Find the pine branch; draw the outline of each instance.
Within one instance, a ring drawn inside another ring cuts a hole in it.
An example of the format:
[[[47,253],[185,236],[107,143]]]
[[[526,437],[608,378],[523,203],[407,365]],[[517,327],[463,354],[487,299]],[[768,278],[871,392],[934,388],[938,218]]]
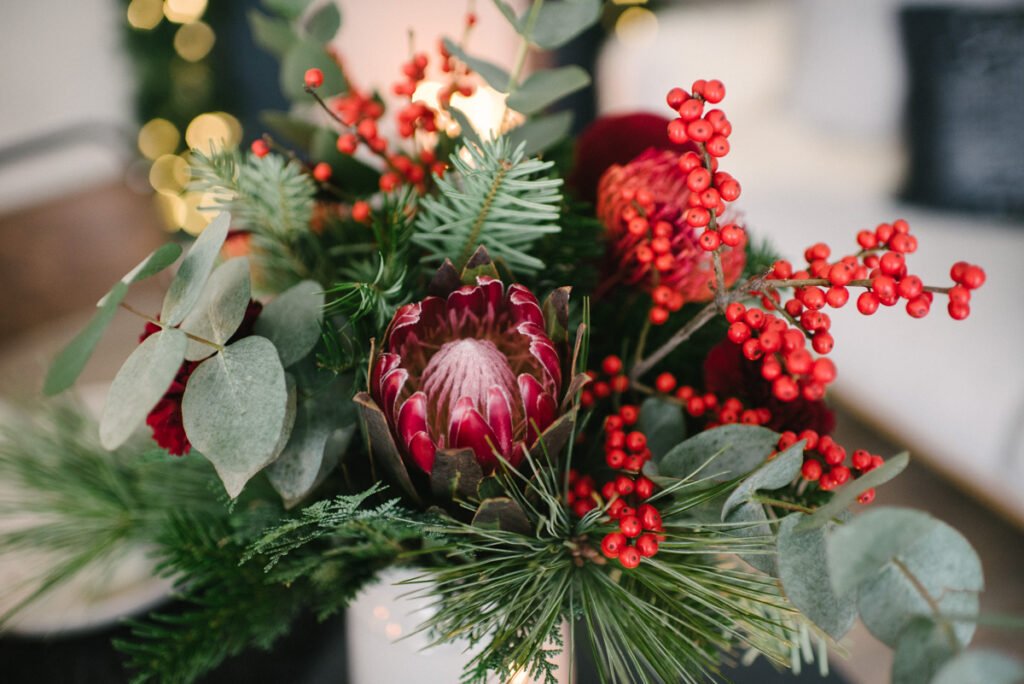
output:
[[[494,259],[504,261],[511,269],[531,273],[544,269],[544,262],[529,253],[530,247],[543,235],[559,232],[558,219],[562,180],[547,175],[554,163],[526,158],[522,144],[513,150],[507,137],[479,145],[467,145],[451,157],[454,179],[438,179],[437,184],[442,196],[422,198],[413,242],[428,251],[430,261],[441,262],[446,258],[456,260],[456,265],[461,268],[479,245],[486,247]]]

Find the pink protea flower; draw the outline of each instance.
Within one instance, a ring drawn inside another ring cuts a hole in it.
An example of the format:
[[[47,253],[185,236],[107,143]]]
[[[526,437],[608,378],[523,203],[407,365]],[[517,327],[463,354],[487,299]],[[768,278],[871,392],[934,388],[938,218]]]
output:
[[[475,286],[463,286],[445,297],[429,297],[398,309],[386,332],[382,351],[373,363],[369,385],[373,400],[383,413],[402,458],[431,474],[439,450],[471,448],[484,474],[494,471],[499,455],[515,467],[541,434],[557,418],[561,384],[561,359],[546,331],[541,307],[533,293],[517,283],[505,288],[500,280],[480,276]]]
[[[609,232],[609,278],[650,291],[656,286],[664,285],[681,294],[687,303],[711,300],[714,275],[710,253],[703,250],[698,243],[699,232],[683,219],[690,193],[686,185],[686,175],[679,167],[680,154],[675,151],[648,149],[626,165],[611,165],[599,181],[597,197],[597,215]],[[741,275],[745,262],[745,250],[723,248],[722,258],[726,284],[730,285]],[[646,221],[646,231],[630,230],[630,222],[638,217]],[[668,252],[658,252],[655,241],[660,238],[667,239]],[[656,260],[659,254],[670,254],[672,259]]]

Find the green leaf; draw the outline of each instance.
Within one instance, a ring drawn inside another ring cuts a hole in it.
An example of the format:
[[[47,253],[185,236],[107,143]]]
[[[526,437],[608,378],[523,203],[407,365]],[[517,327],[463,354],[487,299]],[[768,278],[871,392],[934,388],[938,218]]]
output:
[[[482,141],[478,133],[464,112],[456,107],[451,107],[449,110],[459,127],[461,136],[464,140],[476,145],[482,145]]]
[[[548,0],[540,8],[530,40],[539,47],[550,50],[561,46],[568,42],[597,22],[601,13],[601,0],[562,0],[558,1]]]
[[[833,585],[838,595],[843,596],[856,592],[862,621],[877,638],[891,646],[895,645],[901,631],[917,616],[930,616],[937,621],[943,619],[933,613],[931,601],[945,614],[961,616],[977,614],[979,593],[983,587],[982,567],[976,553],[964,537],[951,527],[925,513],[908,509],[881,507],[862,513],[830,534],[828,540],[828,559]],[[962,645],[968,643],[975,629],[975,623],[958,620],[952,627]],[[922,595],[921,589],[928,593],[928,599]]]
[[[539,71],[533,74],[508,97],[507,105],[512,109],[528,115],[538,112],[567,95],[588,86],[591,78],[586,71],[578,66],[573,65],[564,67]]]
[[[306,151],[311,150],[314,134],[322,128],[315,124],[296,117],[286,112],[274,111],[265,111],[260,113],[259,118],[262,124],[277,134],[285,138],[294,145]],[[335,154],[339,154],[335,148]]]
[[[380,172],[351,155],[345,155],[338,151],[336,145],[338,137],[337,132],[328,128],[320,127],[313,132],[310,142],[310,152],[313,158],[328,163],[332,168],[332,177],[338,185],[355,194],[371,194],[378,191],[379,185]]]
[[[921,617],[913,619],[900,634],[893,653],[893,666],[891,676],[891,684],[928,684],[939,669],[957,653],[941,626],[929,619]]]
[[[786,595],[793,604],[818,627],[837,640],[843,637],[851,628],[856,617],[856,604],[853,596],[838,597],[832,588],[827,561],[826,535],[831,527],[815,528],[805,531],[799,531],[795,529],[803,514],[795,513],[782,519],[777,535],[777,551],[778,575]]]
[[[255,324],[255,333],[270,340],[277,349],[284,367],[288,367],[305,357],[316,345],[320,337],[320,323],[323,317],[324,295],[322,286],[315,281],[305,280],[288,289],[265,306]]]
[[[722,520],[726,519],[733,509],[742,505],[754,505],[760,507],[760,504],[750,501],[759,490],[773,490],[781,488],[789,484],[800,472],[803,461],[803,448],[806,443],[802,440],[765,462],[739,483],[727,499],[722,508]]]
[[[99,428],[101,443],[109,450],[113,450],[125,442],[163,396],[174,379],[184,359],[187,339],[182,331],[172,328],[166,328],[145,339],[131,354],[116,375],[110,388]]]
[[[471,522],[473,526],[489,529],[497,529],[526,535],[531,533],[531,525],[521,506],[510,498],[503,496],[482,500]]]
[[[545,150],[565,138],[571,129],[572,121],[572,113],[568,110],[549,115],[530,119],[525,123],[508,132],[508,138],[514,147],[522,143],[525,144],[524,152],[530,157]]]
[[[851,505],[861,493],[885,483],[903,471],[909,463],[909,455],[906,451],[886,460],[884,465],[873,470],[840,488],[834,493],[832,499],[825,505],[816,510],[814,514],[801,521],[800,525],[802,529],[823,525],[839,515]]]
[[[493,0],[494,4],[517,33],[521,32],[521,24],[513,8],[507,3],[502,0]]]
[[[638,424],[638,429],[647,436],[647,445],[650,449],[654,460],[659,461],[675,446],[681,443],[685,438],[685,419],[679,405],[654,397],[650,397],[643,402],[641,406]]]
[[[172,282],[164,299],[160,317],[162,322],[167,326],[172,327],[180,324],[198,301],[228,233],[231,219],[229,212],[222,212],[212,220],[195,241],[182,263]]]
[[[258,336],[250,336],[239,340],[199,365],[190,377],[182,402],[183,423],[190,441],[214,466],[231,498],[236,498],[250,478],[260,471],[276,457],[280,439],[286,423],[288,396],[285,374],[276,349],[269,340]]]
[[[263,0],[263,4],[269,9],[282,17],[292,20],[298,19],[313,0]]]
[[[182,330],[220,345],[225,345],[242,323],[251,295],[249,262],[247,258],[241,257],[228,260],[215,269],[208,281],[196,305],[180,324]],[[186,351],[186,359],[192,361],[206,358],[216,351],[212,346],[190,339]]]
[[[699,477],[709,477],[715,482],[724,482],[746,474],[761,465],[775,448],[779,438],[778,434],[764,427],[750,425],[736,424],[723,426],[704,431],[688,439],[670,450],[658,464],[658,470],[661,475],[682,479],[687,478],[703,467]]]
[[[333,2],[329,2],[313,13],[305,22],[305,30],[313,40],[323,43],[327,43],[336,35],[341,23],[341,16],[338,6]]]
[[[471,69],[480,75],[491,87],[500,92],[508,92],[510,76],[504,69],[497,65],[484,59],[473,57],[467,54],[454,42],[448,38],[444,38],[443,42],[448,53],[465,63]]]
[[[124,282],[118,282],[114,287],[103,299],[101,305],[85,327],[59,353],[48,370],[44,384],[44,394],[53,395],[70,388],[79,376],[117,310],[119,305],[126,295],[128,287]]]
[[[248,14],[248,19],[253,39],[256,45],[280,59],[298,39],[289,21],[281,18],[270,17],[256,10],[251,10]]]
[[[308,40],[299,40],[288,49],[282,60],[280,72],[280,85],[282,93],[291,101],[306,101],[312,99],[305,91],[304,77],[307,70],[311,68],[320,68],[324,75],[324,82],[317,90],[322,97],[338,95],[347,91],[348,87],[344,77],[338,65],[321,44]]]
[[[728,534],[739,537],[759,537],[765,539],[765,550],[769,549],[768,542],[773,535],[763,506],[751,504],[747,504],[734,509],[724,521],[739,526],[728,530]],[[778,575],[777,561],[775,554],[761,553],[739,553],[739,557],[761,572],[774,576]]]
[[[345,450],[355,431],[354,407],[351,401],[351,384],[349,376],[342,381],[338,381],[330,388],[311,396],[303,396],[299,402],[295,425],[287,445],[276,460],[267,469],[267,476],[275,490],[280,494],[287,507],[295,505],[315,487],[326,473],[324,466],[329,466],[328,470],[337,464],[339,456]],[[337,437],[331,445],[333,450],[328,455],[327,450],[332,437]]]
[[[162,271],[174,263],[182,253],[182,249],[180,245],[174,242],[165,244],[158,248],[137,265],[122,278],[120,282],[130,285],[148,278]],[[109,293],[97,302],[97,307],[102,307]]]
[[[944,664],[930,684],[1018,684],[1024,680],[1024,664],[997,652],[982,650],[964,652]]]

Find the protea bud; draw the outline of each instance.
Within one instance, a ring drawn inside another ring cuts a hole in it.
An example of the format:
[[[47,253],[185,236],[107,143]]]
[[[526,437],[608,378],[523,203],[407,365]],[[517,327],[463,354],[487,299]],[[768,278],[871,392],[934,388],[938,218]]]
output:
[[[597,215],[608,231],[609,251],[608,277],[649,291],[659,285],[664,285],[681,294],[686,302],[707,301],[712,297],[713,269],[711,256],[698,245],[698,230],[684,220],[690,194],[686,184],[686,175],[679,167],[680,154],[673,151],[649,149],[625,165],[611,165],[601,178],[597,195]],[[726,285],[731,285],[741,274],[745,261],[745,250],[724,248],[721,252]],[[646,228],[642,231],[630,226],[636,217],[642,219]],[[656,259],[668,254],[670,258]]]
[[[500,280],[479,276],[476,285],[463,286],[445,297],[429,297],[399,308],[389,326],[380,353],[373,362],[369,386],[373,402],[386,419],[389,435],[403,461],[430,475],[440,452],[470,448],[484,475],[493,471],[501,458],[515,466],[558,417],[562,383],[561,360],[555,345],[546,333],[541,306],[531,292],[517,283],[505,288]],[[356,401],[367,411],[366,396]],[[371,426],[370,442],[384,437],[373,434]]]

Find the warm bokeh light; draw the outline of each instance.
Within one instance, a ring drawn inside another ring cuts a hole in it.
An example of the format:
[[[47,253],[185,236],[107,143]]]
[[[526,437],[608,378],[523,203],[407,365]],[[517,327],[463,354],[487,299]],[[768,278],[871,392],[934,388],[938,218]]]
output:
[[[181,196],[185,206],[185,215],[180,227],[186,232],[192,235],[197,235],[203,231],[212,219],[212,214],[208,212],[200,211],[200,206],[206,206],[203,201],[206,195],[195,192],[187,192]]]
[[[214,31],[209,25],[200,21],[184,24],[176,31],[174,38],[174,48],[179,56],[189,62],[195,62],[205,58],[212,48],[216,38]]]
[[[490,139],[522,122],[522,115],[506,108],[505,101],[507,96],[486,85],[479,85],[473,94],[467,97],[457,93],[452,95],[450,102],[451,106],[463,112],[482,138]],[[422,81],[412,96],[413,101],[421,101],[438,110],[438,93],[444,84],[434,81]],[[442,109],[438,117],[438,126],[452,136],[457,136],[460,132],[458,123]]]
[[[149,176],[150,184],[159,193],[176,195],[181,192],[190,180],[190,172],[188,163],[182,157],[171,154],[165,154],[156,159],[150,169]]]
[[[658,21],[656,15],[648,9],[641,7],[630,7],[624,11],[615,23],[615,34],[619,41],[630,46],[638,46],[651,43],[657,37],[658,27]]]
[[[162,0],[132,0],[127,9],[127,20],[133,28],[141,30],[150,30],[156,27],[162,21],[164,14]]]
[[[164,229],[170,232],[177,232],[184,223],[187,210],[184,200],[180,196],[160,193],[155,194],[155,202],[159,213],[162,220]]]
[[[186,130],[185,138],[187,146],[210,156],[214,151],[230,148],[238,145],[241,141],[242,131],[240,122],[233,116],[224,112],[203,113],[194,118]]]
[[[181,139],[181,134],[171,121],[160,118],[154,118],[142,126],[138,134],[137,142],[140,153],[148,159],[155,160],[161,156],[174,153],[177,149]]]
[[[167,18],[171,22],[184,24],[196,21],[201,18],[207,7],[207,0],[165,0],[163,4],[163,13]]]

